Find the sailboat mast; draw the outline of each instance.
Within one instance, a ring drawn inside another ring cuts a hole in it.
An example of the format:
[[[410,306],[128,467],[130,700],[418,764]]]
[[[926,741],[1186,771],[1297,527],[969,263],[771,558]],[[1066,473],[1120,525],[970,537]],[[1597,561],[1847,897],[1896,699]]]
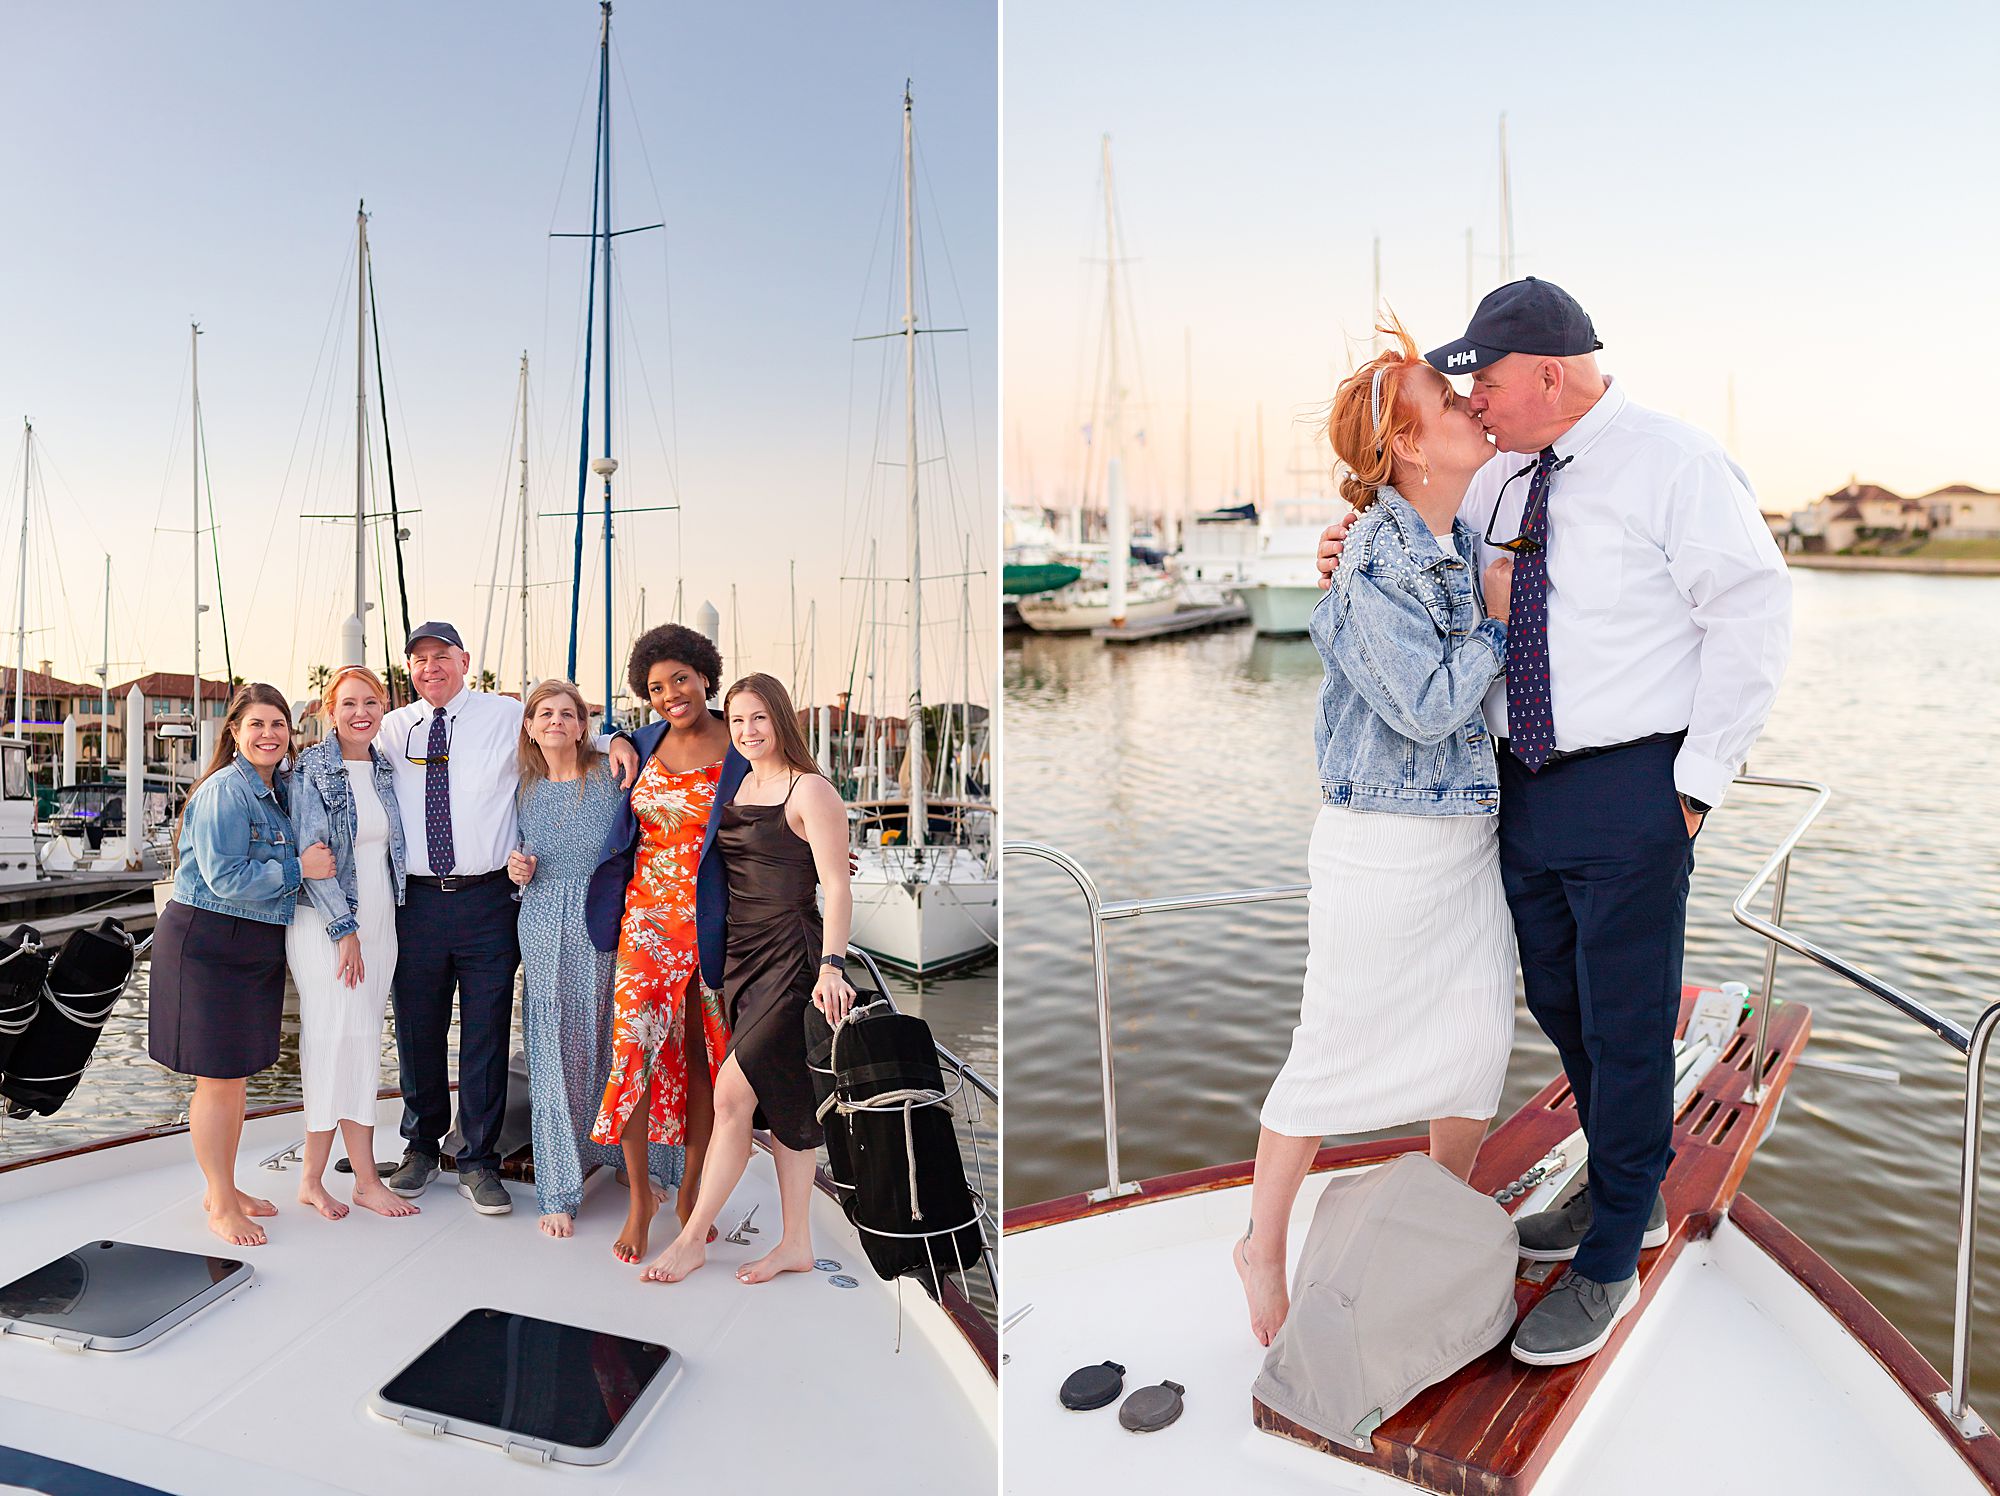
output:
[[[519,601],[521,632],[521,694],[525,703],[530,688],[529,673],[528,479],[528,379],[529,363],[528,352],[524,350],[521,361],[520,405],[522,420],[519,463],[520,467],[519,497],[520,557],[521,568]]]
[[[913,126],[911,94],[907,81],[903,107],[903,165],[905,296],[904,326],[906,402],[906,478],[909,512],[908,516],[910,647],[909,768],[910,787],[908,845],[920,852],[926,844],[925,755],[921,669],[922,641],[922,595],[920,517],[918,474],[916,385],[916,323],[914,293],[915,245],[913,174]]]
[[[1108,134],[1101,141],[1107,239],[1107,342],[1109,353],[1109,383],[1106,396],[1106,426],[1107,436],[1106,487],[1108,546],[1108,613],[1111,626],[1120,628],[1126,620],[1130,541],[1130,521],[1123,479],[1119,419],[1122,400],[1117,361],[1117,246],[1115,224],[1113,177]]]
[[[1499,116],[1499,190],[1500,277],[1502,284],[1509,283],[1514,279],[1514,241],[1510,175],[1507,143],[1506,116],[1504,110]]]
[[[193,745],[198,754],[202,696],[201,687],[201,615],[204,610],[201,601],[201,517],[199,460],[200,452],[200,427],[198,371],[198,324],[191,322],[191,495],[193,564],[191,570],[194,597],[193,618],[193,667],[191,698],[191,717],[196,735]]]
[[[357,658],[349,663],[365,664],[366,644],[366,489],[367,467],[366,427],[367,251],[365,202],[357,207],[357,325],[356,358],[357,391],[354,565],[354,610]]]
[[[108,678],[109,674],[109,630],[111,558],[108,551],[105,557],[104,609],[101,664],[99,670],[101,690],[100,719],[100,776],[109,779],[109,742],[110,724]]]
[[[23,505],[20,538],[19,569],[17,575],[18,618],[17,625],[17,661],[14,684],[13,730],[18,736],[21,732],[25,706],[24,691],[25,647],[25,597],[27,548],[32,457],[32,422],[24,418],[25,436],[23,471]]]
[[[613,643],[612,496],[611,475],[615,466],[611,457],[612,425],[611,383],[612,369],[612,238],[610,116],[608,93],[611,0],[601,0],[603,16],[600,50],[600,102],[599,147],[603,189],[601,197],[603,362],[602,367],[602,453],[599,469],[603,477],[604,689],[604,711],[607,721],[613,714]]]

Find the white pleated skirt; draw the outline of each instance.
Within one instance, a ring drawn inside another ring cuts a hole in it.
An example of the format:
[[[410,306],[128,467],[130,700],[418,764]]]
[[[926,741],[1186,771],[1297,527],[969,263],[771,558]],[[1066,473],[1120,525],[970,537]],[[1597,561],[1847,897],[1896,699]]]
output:
[[[1300,1017],[1288,1057],[1269,1093],[1260,1118],[1267,1129],[1296,1138],[1355,1133],[1449,1117],[1491,1118],[1497,1111],[1513,1036],[1517,949],[1499,869],[1495,816],[1405,816],[1321,806],[1310,844],[1309,946]]]

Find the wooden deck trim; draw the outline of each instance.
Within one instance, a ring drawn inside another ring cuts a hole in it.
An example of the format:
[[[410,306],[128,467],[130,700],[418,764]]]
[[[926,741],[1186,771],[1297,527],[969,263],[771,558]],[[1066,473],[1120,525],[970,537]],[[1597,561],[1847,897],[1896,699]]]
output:
[[[1003,1235],[1082,1219],[1181,1196],[1250,1184],[1255,1161],[1245,1160],[1162,1176],[1140,1182],[1136,1192],[1101,1201],[1092,1201],[1087,1194],[1076,1194],[1007,1210],[1003,1214]],[[1316,1153],[1310,1172],[1382,1163],[1409,1152],[1426,1150],[1429,1137],[1420,1135],[1325,1147]]]
[[[1975,1441],[1965,1440],[1932,1397],[1948,1391],[1947,1381],[1851,1283],[1773,1215],[1747,1196],[1738,1196],[1729,1220],[1834,1317],[1868,1352],[1952,1446],[1989,1491],[2000,1493],[2000,1435],[1989,1435]]]

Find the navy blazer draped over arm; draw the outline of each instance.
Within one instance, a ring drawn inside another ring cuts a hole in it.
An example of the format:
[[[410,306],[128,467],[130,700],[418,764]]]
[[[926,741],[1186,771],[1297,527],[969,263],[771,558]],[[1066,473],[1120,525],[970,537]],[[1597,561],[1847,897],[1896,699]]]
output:
[[[723,986],[728,896],[726,873],[717,839],[723,807],[728,804],[749,768],[747,760],[731,745],[724,758],[714,804],[705,829],[696,879],[696,928],[702,981],[713,990]],[[640,827],[632,806],[632,789],[627,789],[589,883],[586,898],[586,923],[593,946],[602,951],[616,951],[626,891],[634,872]],[[653,757],[670,726],[654,721],[627,735],[639,754],[641,767]],[[721,721],[721,714],[711,709],[711,715]]]

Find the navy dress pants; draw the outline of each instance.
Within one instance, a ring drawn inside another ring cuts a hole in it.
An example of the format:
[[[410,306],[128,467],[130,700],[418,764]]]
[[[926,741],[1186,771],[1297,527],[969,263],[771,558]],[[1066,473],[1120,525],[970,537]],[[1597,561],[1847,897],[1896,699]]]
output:
[[[1681,992],[1685,913],[1693,849],[1672,777],[1678,738],[1546,765],[1533,775],[1504,749],[1500,754],[1500,856],[1504,887],[1515,925],[1528,1008],[1560,1055],[1587,1142],[1592,1221],[1571,1270],[1601,1282],[1618,1282],[1634,1274],[1650,1207],[1671,1160],[1673,1047]]]
[[[506,1098],[515,977],[519,964],[518,905],[511,900],[512,883],[500,878],[449,894],[413,878],[408,883],[405,904],[397,911],[398,956],[392,993],[400,1079],[405,1105],[401,1132],[411,1149],[436,1157],[451,1121],[447,1044],[455,989],[459,1008],[459,1124],[466,1143],[456,1162],[461,1173],[499,1167],[499,1136]]]

